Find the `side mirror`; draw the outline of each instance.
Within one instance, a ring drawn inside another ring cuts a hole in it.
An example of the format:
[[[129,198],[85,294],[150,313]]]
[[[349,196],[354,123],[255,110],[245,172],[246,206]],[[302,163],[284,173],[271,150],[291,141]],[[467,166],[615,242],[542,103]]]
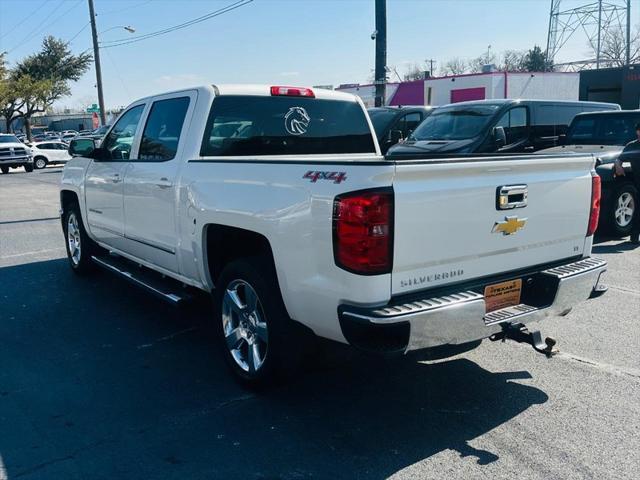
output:
[[[389,134],[389,138],[388,142],[390,145],[394,145],[398,143],[399,141],[403,139],[403,135],[401,130],[391,130]]]
[[[69,146],[68,151],[70,155],[76,157],[76,156],[89,157],[93,154],[96,149],[93,139],[89,138],[83,138],[81,139],[75,139],[71,141]]]
[[[504,128],[505,127],[498,126],[493,128],[493,134],[495,147],[499,149],[500,148],[504,147],[506,144],[506,134]]]

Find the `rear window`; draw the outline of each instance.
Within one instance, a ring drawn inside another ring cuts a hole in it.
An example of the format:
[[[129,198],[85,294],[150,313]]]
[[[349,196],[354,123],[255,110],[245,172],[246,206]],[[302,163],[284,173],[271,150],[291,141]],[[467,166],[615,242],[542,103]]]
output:
[[[635,124],[638,120],[638,116],[622,115],[608,115],[596,114],[598,115],[576,117],[570,128],[567,137],[567,143],[572,144],[622,146],[635,138]]]
[[[268,155],[374,153],[375,149],[371,132],[362,108],[358,103],[299,97],[223,96],[214,99],[208,120],[201,150],[201,156],[245,156]]]

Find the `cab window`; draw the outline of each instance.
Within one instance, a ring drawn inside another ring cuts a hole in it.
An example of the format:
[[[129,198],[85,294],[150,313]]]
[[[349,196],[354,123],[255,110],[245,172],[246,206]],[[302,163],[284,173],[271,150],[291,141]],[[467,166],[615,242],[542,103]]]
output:
[[[528,139],[528,116],[527,107],[522,106],[512,108],[506,112],[503,115],[496,125],[504,128],[506,139],[506,145],[511,145],[522,141]]]
[[[128,160],[130,155],[134,138],[142,113],[144,109],[144,105],[137,105],[123,114],[118,120],[103,142],[102,148],[108,151],[112,160]]]
[[[151,108],[142,136],[138,158],[139,161],[165,161],[173,159],[176,155],[181,134],[189,103],[189,97],[178,97],[154,102]]]

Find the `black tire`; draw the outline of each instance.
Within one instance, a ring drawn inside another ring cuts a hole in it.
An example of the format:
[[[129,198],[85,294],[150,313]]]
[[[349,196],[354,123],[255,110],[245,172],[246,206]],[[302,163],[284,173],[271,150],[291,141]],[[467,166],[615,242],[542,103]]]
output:
[[[45,157],[39,156],[34,158],[33,165],[36,169],[44,169],[47,165],[49,163],[48,161]]]
[[[605,215],[602,219],[607,232],[615,236],[623,237],[630,234],[635,218],[638,214],[638,192],[635,187],[631,182],[625,182],[615,186],[611,201],[607,211],[602,213]],[[632,213],[631,217],[621,215],[620,209],[622,204],[630,200],[628,208],[632,208]]]
[[[94,269],[95,265],[91,259],[91,256],[98,252],[99,247],[94,241],[89,238],[84,227],[79,207],[77,203],[72,203],[65,206],[63,216],[63,229],[68,260],[72,271],[77,274],[86,274],[90,272]],[[69,233],[70,222],[73,217],[75,220],[75,231],[72,236],[74,237],[73,242],[71,240]],[[72,249],[72,243],[80,247],[77,249]]]
[[[34,168],[33,164],[25,164],[24,167],[26,172],[29,173],[33,172]]]
[[[290,376],[298,370],[301,364],[307,339],[300,327],[288,317],[280,292],[274,268],[270,259],[262,257],[251,257],[231,262],[225,266],[218,280],[214,295],[214,318],[216,335],[222,348],[224,357],[235,378],[245,387],[254,388],[264,387]],[[241,302],[248,307],[246,285],[252,288],[257,297],[255,316],[250,314],[242,319],[240,311],[229,307],[232,297],[226,291],[234,291]],[[250,358],[262,358],[262,362],[259,366],[249,367]],[[256,351],[250,356],[251,340],[255,345]],[[227,337],[233,341],[237,348],[230,347]],[[243,320],[247,328],[243,329],[240,324]],[[245,334],[249,334],[249,338],[241,338]],[[245,360],[245,369],[240,363]]]
[[[0,171],[4,174],[8,174],[9,172],[9,167],[0,167]]]

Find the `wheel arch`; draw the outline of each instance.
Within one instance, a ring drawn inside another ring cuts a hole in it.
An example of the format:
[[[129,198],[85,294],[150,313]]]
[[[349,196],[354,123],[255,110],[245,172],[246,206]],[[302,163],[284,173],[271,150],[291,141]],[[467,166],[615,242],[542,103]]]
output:
[[[215,286],[224,266],[235,259],[264,255],[269,261],[275,272],[275,265],[273,252],[269,240],[262,234],[251,230],[219,224],[206,224],[203,230],[203,241],[204,251],[203,259],[207,277],[207,281],[210,285]]]

